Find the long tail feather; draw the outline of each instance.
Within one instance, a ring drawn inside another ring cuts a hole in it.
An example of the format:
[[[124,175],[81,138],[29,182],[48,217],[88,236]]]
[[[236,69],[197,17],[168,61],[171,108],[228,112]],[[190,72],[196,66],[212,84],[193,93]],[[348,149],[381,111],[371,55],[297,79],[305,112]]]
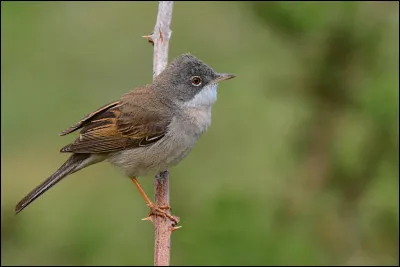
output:
[[[15,209],[16,215],[20,212],[36,199],[60,181],[65,177],[85,167],[94,163],[95,162],[90,162],[90,154],[73,154],[57,171],[48,178],[41,184],[34,189],[27,195],[16,205]]]

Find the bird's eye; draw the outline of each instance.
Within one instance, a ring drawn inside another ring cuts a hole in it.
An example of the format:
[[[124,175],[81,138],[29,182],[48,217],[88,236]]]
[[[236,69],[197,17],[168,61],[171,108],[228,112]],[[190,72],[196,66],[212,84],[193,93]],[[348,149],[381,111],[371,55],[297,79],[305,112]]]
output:
[[[200,77],[198,76],[193,76],[191,79],[191,81],[194,86],[198,86],[200,85],[202,81]]]

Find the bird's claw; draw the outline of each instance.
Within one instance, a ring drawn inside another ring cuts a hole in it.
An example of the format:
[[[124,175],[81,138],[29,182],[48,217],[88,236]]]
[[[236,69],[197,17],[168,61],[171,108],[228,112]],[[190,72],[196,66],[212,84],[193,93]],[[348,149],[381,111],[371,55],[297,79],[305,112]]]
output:
[[[169,206],[156,206],[155,204],[151,203],[152,204],[148,205],[150,209],[149,216],[143,219],[144,220],[151,220],[152,216],[161,216],[165,218],[169,218],[173,223],[172,227],[173,226],[177,225],[178,223],[177,219],[175,218],[167,212],[171,209]]]

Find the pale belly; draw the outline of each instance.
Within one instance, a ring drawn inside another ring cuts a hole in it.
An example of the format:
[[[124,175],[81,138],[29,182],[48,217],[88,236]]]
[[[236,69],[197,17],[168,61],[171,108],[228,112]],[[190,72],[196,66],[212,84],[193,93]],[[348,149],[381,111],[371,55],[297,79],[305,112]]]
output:
[[[197,111],[196,116],[185,117],[178,119],[174,118],[171,124],[170,129],[166,135],[161,140],[150,146],[136,148],[114,153],[110,155],[109,160],[110,163],[122,169],[128,177],[141,176],[148,174],[154,174],[161,171],[164,171],[170,167],[177,164],[186,157],[196,143],[198,139],[207,129],[211,123],[211,109],[209,110]]]

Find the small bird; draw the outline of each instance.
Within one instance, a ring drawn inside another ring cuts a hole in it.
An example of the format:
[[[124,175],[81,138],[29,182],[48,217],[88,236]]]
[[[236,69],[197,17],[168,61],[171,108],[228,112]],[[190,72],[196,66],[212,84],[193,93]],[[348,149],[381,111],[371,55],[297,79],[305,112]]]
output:
[[[122,96],[119,100],[108,104],[87,115],[77,123],[60,133],[61,137],[80,129],[80,135],[74,142],[63,147],[60,151],[64,153],[72,153],[65,163],[53,174],[28,194],[16,205],[15,210],[17,214],[45,192],[64,178],[69,175],[91,165],[106,160],[123,170],[124,174],[135,183],[150,209],[151,214],[160,214],[168,215],[163,211],[170,207],[158,207],[149,200],[137,180],[138,176],[165,171],[170,167],[177,164],[186,157],[199,138],[209,127],[211,123],[211,109],[217,98],[217,89],[219,82],[235,77],[235,75],[215,72],[212,68],[191,54],[183,54],[170,63],[150,84],[138,87]]]

